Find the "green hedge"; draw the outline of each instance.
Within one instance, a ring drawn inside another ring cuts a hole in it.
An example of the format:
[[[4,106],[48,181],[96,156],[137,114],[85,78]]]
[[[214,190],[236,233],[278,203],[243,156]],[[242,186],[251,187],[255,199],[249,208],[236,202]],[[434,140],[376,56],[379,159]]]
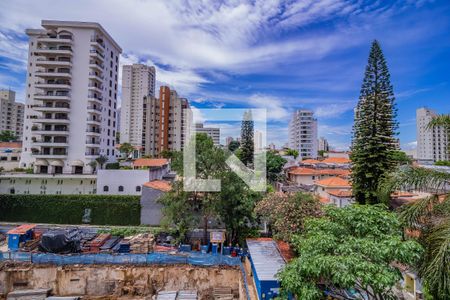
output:
[[[100,225],[140,225],[140,200],[139,196],[99,195],[12,195],[2,194],[0,197],[0,221],[21,222],[44,223],[73,224],[81,224],[85,208],[91,208],[91,224]]]

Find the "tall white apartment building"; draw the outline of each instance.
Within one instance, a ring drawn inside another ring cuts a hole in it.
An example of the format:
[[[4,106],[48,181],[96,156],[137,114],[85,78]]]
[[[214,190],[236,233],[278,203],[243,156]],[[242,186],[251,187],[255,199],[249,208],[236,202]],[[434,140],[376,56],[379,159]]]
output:
[[[309,110],[297,110],[293,115],[289,124],[289,148],[298,150],[300,158],[317,158],[318,154],[318,142],[317,121],[314,117],[313,112]]]
[[[416,110],[417,144],[417,160],[430,161],[449,160],[447,133],[444,127],[428,128],[428,125],[432,118],[437,115],[435,112],[427,108],[423,107]]]
[[[201,123],[196,123],[195,126],[195,132],[198,133],[206,133],[212,139],[215,146],[220,146],[220,128],[214,127],[203,127],[205,126]]]
[[[24,110],[24,104],[22,103],[16,102],[15,96],[15,92],[11,90],[2,89],[0,92],[0,131],[10,131],[14,132],[17,140],[21,141],[23,132]]]
[[[106,156],[110,162],[115,160],[115,143],[119,56],[122,50],[119,46],[100,24],[87,22],[55,21],[43,20],[41,24],[43,29],[26,29],[29,41],[28,64],[23,149],[21,161],[21,167],[33,167],[36,173],[61,174],[59,173],[71,174],[92,173],[90,163],[101,155]]]
[[[135,64],[131,65],[124,65],[122,75],[122,93],[121,112],[120,143],[130,143],[136,146],[141,146],[143,130],[143,109],[144,97],[149,96],[155,96],[155,67],[141,64]]]
[[[145,97],[143,105],[143,117],[142,144],[144,155],[158,156],[163,150],[175,151],[179,151],[183,149],[185,141],[185,134],[188,125],[185,119],[185,110],[190,108],[188,100],[184,98],[179,97],[176,91],[166,86],[160,86],[159,98],[152,96]]]
[[[258,153],[264,150],[265,146],[263,142],[263,134],[261,131],[257,130],[255,130],[254,135],[254,149],[256,153]]]
[[[329,151],[330,149],[329,150],[329,145],[328,141],[324,137],[320,137],[318,141],[318,151]]]

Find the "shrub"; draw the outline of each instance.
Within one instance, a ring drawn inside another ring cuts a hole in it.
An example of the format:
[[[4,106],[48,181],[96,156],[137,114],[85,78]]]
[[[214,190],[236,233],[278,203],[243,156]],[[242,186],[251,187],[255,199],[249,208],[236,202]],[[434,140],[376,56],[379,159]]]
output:
[[[114,162],[116,163],[107,163],[105,167],[105,169],[120,169],[120,167],[119,162]]]
[[[85,209],[91,209],[91,224],[100,225],[140,225],[140,201],[139,196],[101,195],[11,195],[4,194],[0,196],[0,221],[17,222],[49,223],[70,224],[81,224]]]

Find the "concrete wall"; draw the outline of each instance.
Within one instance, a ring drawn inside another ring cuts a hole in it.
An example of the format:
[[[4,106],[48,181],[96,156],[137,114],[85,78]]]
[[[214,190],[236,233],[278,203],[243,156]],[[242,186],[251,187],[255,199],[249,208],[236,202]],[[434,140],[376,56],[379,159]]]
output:
[[[11,267],[5,266],[0,270],[0,298],[6,294],[17,288],[28,289],[51,288],[54,295],[63,296],[76,295],[99,296],[125,296],[137,299],[151,296],[162,290],[196,289],[199,294],[199,299],[212,299],[212,288],[217,287],[231,287],[236,299],[246,299],[245,287],[243,283],[242,273],[238,267],[197,267],[185,265],[159,266],[111,266],[101,265],[67,266],[62,267],[26,264],[11,264]]]
[[[140,223],[144,225],[159,225],[162,218],[162,205],[156,202],[164,193],[164,192],[155,189],[149,188],[144,186],[142,192],[140,203],[141,203],[141,216]]]
[[[97,175],[97,194],[122,195],[141,195],[142,185],[149,181],[149,170],[98,170]],[[123,186],[123,192],[118,191],[120,186]],[[105,186],[109,187],[105,192]]]

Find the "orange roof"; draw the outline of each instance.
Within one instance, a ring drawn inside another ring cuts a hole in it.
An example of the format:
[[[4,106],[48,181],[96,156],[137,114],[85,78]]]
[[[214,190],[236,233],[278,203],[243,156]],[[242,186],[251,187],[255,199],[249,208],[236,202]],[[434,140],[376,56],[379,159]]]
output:
[[[0,148],[22,148],[22,142],[0,142]]]
[[[351,170],[341,169],[318,169],[319,173],[323,175],[328,175],[345,176],[349,176],[351,172],[349,171]]]
[[[291,261],[295,256],[295,254],[294,252],[288,243],[285,242],[280,240],[277,240],[276,242],[281,255],[284,259],[287,262]]]
[[[318,174],[318,171],[314,169],[298,167],[296,167],[289,171],[289,174],[298,175],[314,175]]]
[[[330,200],[324,197],[319,197],[319,201],[323,204],[329,204],[330,202]]]
[[[329,157],[331,158],[327,158],[322,161],[321,162],[321,163],[338,164],[347,164],[351,162],[351,160],[346,158],[340,157]]]
[[[171,186],[170,182],[162,180],[155,180],[148,182],[144,183],[144,186],[147,187],[165,192],[169,192],[171,190]]]
[[[317,181],[316,182],[317,186],[318,185],[329,187],[346,187],[350,188],[350,184],[349,181],[339,177],[331,177],[329,178]]]
[[[163,159],[144,158],[139,158],[134,161],[133,164],[134,167],[161,167],[169,163],[170,162],[166,159],[162,158]]]
[[[15,228],[8,231],[7,234],[24,234],[28,231],[34,229],[36,226],[36,224],[23,224]]]
[[[328,191],[328,194],[338,197],[343,197],[347,198],[348,197],[352,197],[352,191],[348,190],[330,190],[332,191]]]
[[[312,159],[307,159],[303,160],[299,163],[304,164],[315,164],[320,163],[320,161]]]

